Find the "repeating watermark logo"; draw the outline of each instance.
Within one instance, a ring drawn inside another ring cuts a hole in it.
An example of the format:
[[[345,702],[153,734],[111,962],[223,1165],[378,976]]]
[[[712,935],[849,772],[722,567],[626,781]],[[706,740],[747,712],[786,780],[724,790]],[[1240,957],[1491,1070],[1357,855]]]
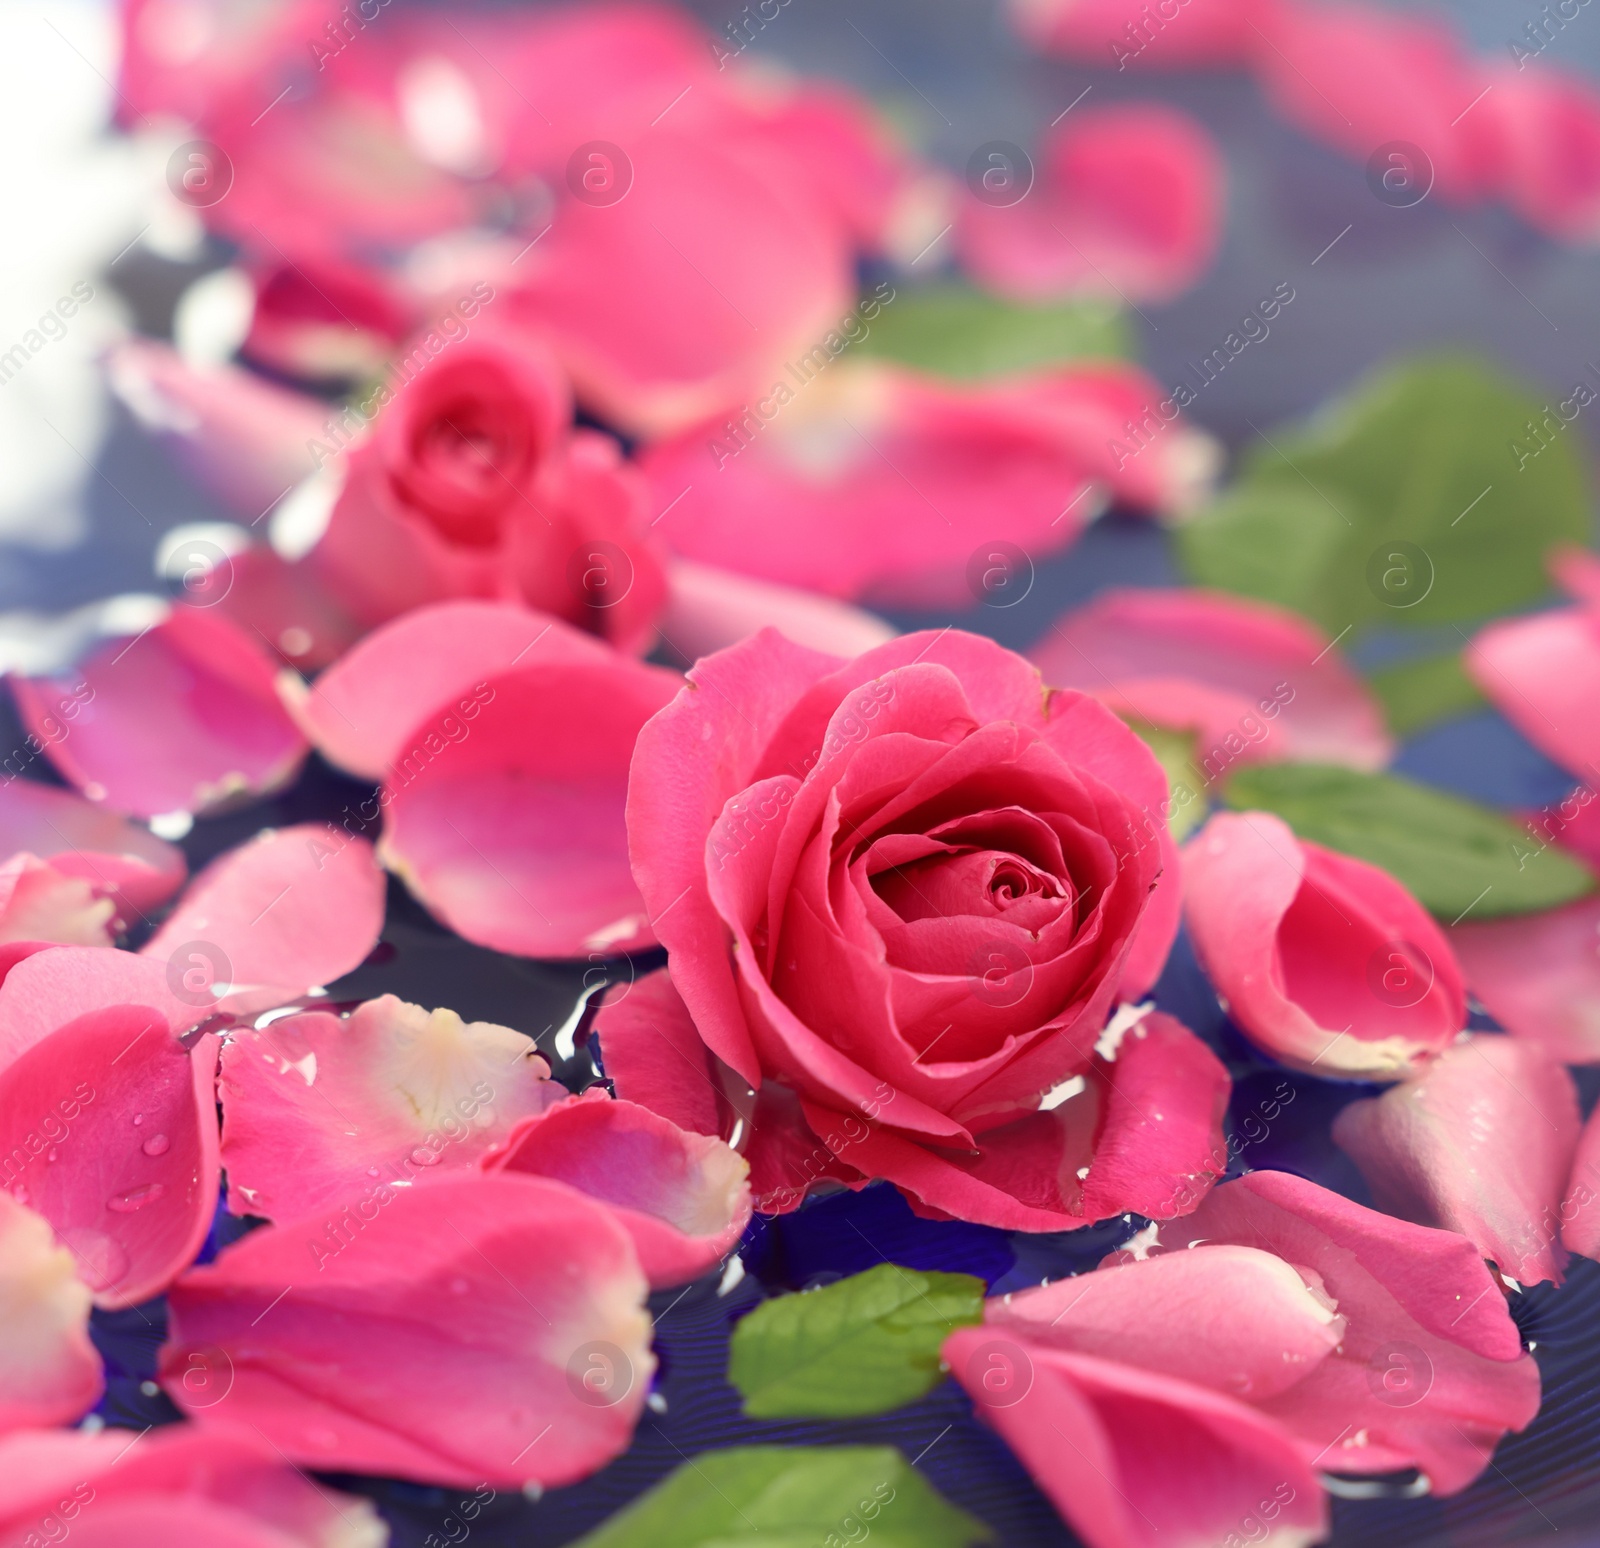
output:
[[[1373,196],[1390,208],[1403,209],[1419,205],[1430,194],[1434,180],[1434,166],[1426,152],[1412,142],[1395,140],[1384,143],[1374,150],[1366,165],[1366,182]]]
[[[180,145],[169,158],[166,170],[166,183],[173,196],[183,203],[196,208],[208,208],[220,202],[231,189],[234,179],[234,168],[231,159],[221,147],[208,140],[193,140]]]
[[[1011,142],[996,140],[983,143],[971,153],[966,170],[967,185],[974,197],[984,204],[998,208],[1014,206],[1029,194],[1034,184],[1035,172],[1032,160],[1021,147]]]
[[[976,601],[985,606],[1000,609],[1010,608],[1022,602],[1031,592],[1036,576],[1036,570],[1030,555],[1018,544],[1005,540],[995,540],[980,545],[969,557],[965,571],[968,588]]]
[[[964,1385],[980,1405],[991,1408],[1013,1407],[1027,1396],[1033,1384],[1034,1372],[1030,1357],[1022,1347],[1008,1340],[995,1339],[984,1342],[971,1352],[966,1363]]]
[[[631,160],[619,145],[603,140],[592,140],[579,145],[568,159],[565,177],[568,190],[575,199],[588,206],[599,208],[611,207],[621,201],[631,189],[634,175]]]

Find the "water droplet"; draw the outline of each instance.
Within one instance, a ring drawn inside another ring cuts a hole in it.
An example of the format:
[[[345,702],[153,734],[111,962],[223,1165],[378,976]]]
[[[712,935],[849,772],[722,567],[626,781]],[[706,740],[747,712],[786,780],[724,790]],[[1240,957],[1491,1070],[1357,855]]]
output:
[[[158,1182],[152,1182],[135,1188],[108,1200],[106,1206],[109,1210],[119,1213],[131,1213],[159,1199],[164,1192],[164,1185]]]
[[[375,1178],[380,1175],[379,1168],[374,1166],[367,1168],[367,1175]]]
[[[441,1158],[438,1153],[424,1146],[417,1146],[410,1154],[410,1161],[414,1164],[420,1166],[429,1166],[438,1164]]]
[[[24,1205],[28,1204],[30,1197],[25,1185],[19,1184],[13,1188],[12,1193],[13,1198],[19,1203]]]
[[[452,1280],[449,1287],[452,1293],[458,1295],[464,1295],[469,1291],[470,1287],[469,1282],[464,1278],[458,1278]]]
[[[141,1126],[144,1120],[144,1116],[141,1112],[140,1114],[135,1114],[132,1120],[134,1126]]]
[[[58,1153],[56,1148],[52,1147],[47,1154],[47,1162],[52,1163],[56,1161]]]
[[[522,1485],[523,1496],[531,1501],[536,1502],[541,1499],[544,1491],[542,1486],[537,1480],[529,1480]]]
[[[159,1394],[161,1389],[157,1383],[151,1380],[144,1380],[139,1383],[139,1390],[145,1397],[153,1397]]]
[[[64,1244],[74,1254],[80,1276],[93,1291],[104,1291],[119,1283],[126,1275],[130,1266],[126,1253],[111,1237],[89,1228],[69,1227],[57,1233]]]
[[[170,1141],[166,1135],[157,1133],[145,1141],[141,1147],[144,1154],[150,1157],[157,1157],[165,1153],[170,1148]]]

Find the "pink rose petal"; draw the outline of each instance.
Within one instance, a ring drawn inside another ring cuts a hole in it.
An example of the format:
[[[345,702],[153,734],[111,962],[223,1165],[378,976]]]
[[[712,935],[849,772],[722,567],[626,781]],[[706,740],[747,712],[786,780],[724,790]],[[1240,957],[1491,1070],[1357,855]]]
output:
[[[498,1488],[567,1483],[591,1473],[628,1445],[654,1369],[644,1283],[629,1235],[605,1207],[563,1184],[516,1174],[471,1174],[403,1188],[380,1186],[343,1210],[253,1232],[209,1266],[192,1271],[169,1293],[170,1329],[160,1376],[172,1399],[205,1426],[263,1436],[288,1459],[319,1469],[376,1473],[469,1489],[484,1481]],[[222,1402],[184,1382],[194,1360],[231,1373],[231,1388]]]
[[[944,1344],[943,1357],[973,1398],[977,1413],[998,1431],[1076,1533],[1092,1548],[1157,1548],[1168,1543],[1192,1545],[1278,1538],[1289,1544],[1320,1540],[1328,1525],[1326,1495],[1293,1440],[1268,1418],[1248,1406],[1190,1383],[1100,1358],[1022,1343],[986,1328],[962,1328]]]
[[[1219,151],[1201,124],[1165,105],[1131,102],[1100,108],[1085,106],[1052,129],[1039,149],[1034,184],[1027,192],[1004,186],[998,198],[975,192],[962,205],[959,240],[963,261],[983,286],[1022,301],[1040,301],[1067,294],[1096,294],[1111,300],[1168,300],[1189,287],[1210,263],[1219,245],[1225,178]]]
[[[1010,0],[1008,8],[1015,26],[1031,44],[1042,50],[1110,68],[1191,68],[1204,65],[1239,66],[1248,63],[1278,8],[1277,0],[1188,0],[1182,11],[1169,17],[1147,7],[1146,0]]]
[[[207,1037],[185,1050],[160,1014],[138,1005],[112,1005],[64,1023],[7,1065],[0,1075],[0,1146],[12,1194],[42,1214],[77,1261],[79,1274],[94,1292],[97,1304],[112,1309],[136,1304],[163,1290],[193,1261],[211,1223],[219,1180],[214,1102],[216,1043]]]
[[[58,874],[80,877],[92,883],[97,894],[113,898],[121,909],[137,916],[161,903],[181,886],[188,872],[182,851],[142,827],[72,792],[28,780],[13,779],[0,786],[0,855],[27,851],[48,862]]]
[[[1559,1209],[1572,1165],[1580,1128],[1576,1090],[1568,1073],[1537,1043],[1479,1033],[1465,1038],[1379,1098],[1357,1101],[1343,1109],[1333,1124],[1334,1140],[1358,1163],[1382,1208],[1403,1218],[1460,1232],[1518,1283],[1561,1282],[1565,1256],[1559,1244]]]
[[[412,728],[387,777],[382,796],[388,812],[380,856],[435,916],[470,941],[512,954],[556,958],[628,950],[654,942],[647,914],[628,864],[625,801],[629,766],[641,727],[673,697],[681,682],[678,675],[612,652],[597,659],[519,665],[476,693],[482,712],[447,741],[432,730],[432,719]]]
[[[365,1003],[346,1019],[317,1011],[275,1020],[263,1028],[234,1030],[222,1050],[219,1089],[223,1109],[222,1160],[228,1176],[230,1210],[280,1221],[330,1209],[375,1187],[418,1178],[421,1168],[470,1166],[490,1148],[505,1142],[517,1124],[566,1096],[526,1036],[485,1022],[465,1023],[451,1010],[428,1011],[388,995]]]
[[[103,1390],[101,1360],[87,1333],[91,1293],[77,1276],[73,1255],[55,1242],[49,1223],[6,1192],[0,1191],[0,1307],[5,1308],[0,1330],[0,1432],[72,1422],[94,1405]]]
[[[169,977],[184,985],[180,997],[197,1006],[207,1006],[216,985],[226,985],[230,1002],[243,1010],[247,999],[275,1005],[333,981],[359,966],[376,944],[384,919],[385,883],[370,844],[324,824],[309,823],[265,833],[213,861],[195,880],[167,920],[141,951],[141,955],[168,966]]]
[[[1106,697],[1115,708],[1166,728],[1197,733],[1197,762],[1208,775],[1248,759],[1272,757],[1373,769],[1384,767],[1394,750],[1376,700],[1317,627],[1285,609],[1218,593],[1187,590],[1128,590],[1103,592],[1093,602],[1057,620],[1030,653],[1049,682]]]
[[[31,854],[20,853],[0,864],[0,942],[10,943],[42,941],[83,946],[110,946],[115,904],[109,899],[97,897],[91,884],[80,876],[66,875]]]
[[[1429,1054],[1446,1048],[1467,1020],[1461,975],[1445,935],[1401,884],[1376,867],[1297,838],[1282,820],[1266,812],[1218,813],[1184,849],[1185,910],[1198,957],[1233,1019],[1257,1045],[1292,1067],[1333,1077],[1399,1080]]]
[[[1258,1403],[1264,1414],[1294,1434],[1307,1461],[1324,1472],[1365,1475],[1416,1467],[1428,1475],[1435,1495],[1456,1494],[1483,1471],[1503,1434],[1528,1426],[1539,1407],[1539,1374],[1476,1247],[1462,1236],[1398,1221],[1288,1174],[1257,1171],[1216,1189],[1192,1215],[1161,1229],[1159,1253],[1206,1252],[1221,1244],[1256,1248],[1284,1259],[1333,1303],[1347,1324],[1338,1348],[1310,1368],[1299,1383]]]
[[[488,1171],[503,1170],[558,1179],[609,1205],[632,1237],[643,1269],[653,1289],[667,1288],[698,1277],[716,1265],[737,1243],[752,1214],[748,1163],[720,1140],[683,1130],[646,1107],[614,1099],[596,1089],[520,1121],[484,1165]]]
[[[291,714],[322,755],[348,773],[379,781],[407,749],[406,737],[419,726],[419,715],[435,707],[439,716],[454,715],[457,723],[444,732],[455,739],[464,734],[458,722],[476,718],[478,706],[473,690],[520,666],[540,670],[563,663],[605,661],[612,653],[599,641],[552,618],[511,603],[465,600],[440,602],[416,609],[368,634],[307,689],[291,676],[280,678],[280,689]]]
[[[1600,1064],[1600,898],[1590,898],[1546,912],[1458,925],[1449,934],[1469,988],[1496,1020],[1512,1035],[1536,1042],[1562,1063]]]
[[[117,811],[145,817],[180,811],[202,811],[277,789],[294,778],[307,748],[279,705],[273,686],[275,663],[254,639],[210,610],[177,605],[164,620],[141,635],[100,645],[72,674],[10,680],[24,723],[47,747],[47,755],[60,773],[83,793]]]
[[[368,1500],[333,1491],[290,1468],[260,1437],[224,1435],[196,1425],[170,1425],[143,1434],[124,1430],[27,1432],[0,1438],[0,1540],[9,1548],[26,1548],[28,1534],[50,1532],[112,1548],[164,1548],[178,1540],[214,1548],[379,1548],[388,1532]],[[217,1402],[225,1396],[229,1373],[220,1361],[192,1365],[185,1381],[189,1391]]]
[[[1561,1209],[1561,1240],[1567,1250],[1591,1259],[1600,1259],[1600,1122],[1592,1113],[1581,1132]]]

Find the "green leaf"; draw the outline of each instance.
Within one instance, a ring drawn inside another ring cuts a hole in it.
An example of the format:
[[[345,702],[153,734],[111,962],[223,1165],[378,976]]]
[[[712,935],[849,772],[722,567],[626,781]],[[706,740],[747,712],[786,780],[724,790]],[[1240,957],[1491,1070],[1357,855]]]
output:
[[[1168,826],[1175,841],[1181,842],[1206,815],[1208,804],[1202,793],[1209,783],[1195,765],[1194,756],[1196,744],[1194,736],[1156,726],[1140,719],[1125,717],[1131,729],[1151,748],[1167,777],[1170,803]]]
[[[991,1530],[940,1496],[895,1448],[874,1446],[802,1447],[753,1446],[701,1453],[575,1544],[575,1548],[836,1548],[871,1537],[876,1548],[963,1548],[993,1541]]]
[[[901,289],[870,323],[870,331],[858,350],[950,377],[971,378],[1035,369],[1077,358],[1127,358],[1131,343],[1123,316],[1118,308],[1096,300],[1034,306],[1012,304],[958,285]]]
[[[1477,919],[1545,910],[1574,900],[1595,890],[1595,879],[1583,865],[1492,809],[1396,775],[1364,773],[1332,765],[1278,764],[1249,767],[1236,773],[1226,784],[1223,797],[1232,808],[1271,811],[1285,820],[1298,836],[1375,864],[1396,877],[1434,914],[1451,923],[1468,910]]]
[[[1408,661],[1373,672],[1368,681],[1383,705],[1389,725],[1396,734],[1405,737],[1432,725],[1482,709],[1488,701],[1467,673],[1457,652]]]
[[[1334,634],[1372,623],[1407,626],[1468,621],[1523,606],[1546,592],[1545,554],[1559,541],[1586,542],[1590,523],[1582,431],[1569,427],[1535,441],[1527,425],[1545,420],[1545,400],[1485,363],[1461,356],[1428,356],[1405,361],[1378,373],[1304,426],[1274,429],[1248,456],[1233,489],[1177,532],[1179,559],[1196,582],[1280,603],[1315,617]]]
[[[887,1412],[923,1395],[943,1380],[938,1350],[954,1327],[981,1323],[984,1284],[971,1275],[919,1271],[883,1264],[823,1288],[766,1301],[739,1322],[732,1337],[728,1377],[744,1396],[744,1412],[751,1417],[849,1417]]]

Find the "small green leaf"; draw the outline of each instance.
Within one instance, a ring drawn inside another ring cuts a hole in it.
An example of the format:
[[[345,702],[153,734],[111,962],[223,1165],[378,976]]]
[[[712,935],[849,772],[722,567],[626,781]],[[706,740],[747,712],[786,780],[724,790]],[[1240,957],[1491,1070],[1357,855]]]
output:
[[[1170,803],[1168,826],[1174,840],[1180,842],[1197,826],[1207,812],[1207,801],[1203,793],[1209,784],[1194,763],[1195,737],[1128,717],[1129,727],[1151,748],[1167,777]]]
[[[1526,605],[1547,591],[1546,555],[1558,541],[1586,542],[1591,528],[1582,434],[1572,427],[1549,430],[1544,398],[1484,362],[1457,355],[1408,359],[1381,371],[1303,426],[1275,427],[1248,456],[1232,490],[1177,531],[1178,556],[1196,582],[1284,604],[1317,618],[1335,635],[1362,625],[1412,626],[1464,622]],[[1542,439],[1533,437],[1531,425],[1546,426]]]
[[[1481,709],[1487,703],[1481,691],[1465,671],[1457,652],[1408,661],[1373,672],[1368,681],[1383,705],[1390,728],[1399,736],[1408,736],[1433,725]]]
[[[1530,835],[1528,831],[1492,809],[1396,775],[1364,773],[1332,765],[1278,764],[1249,767],[1236,773],[1224,788],[1224,799],[1233,808],[1271,811],[1285,820],[1298,836],[1375,864],[1397,878],[1433,913],[1450,923],[1469,910],[1475,919],[1539,911],[1570,902],[1595,890],[1595,877],[1572,857]]]
[[[951,285],[901,289],[870,323],[870,332],[857,349],[949,377],[970,378],[1036,369],[1077,358],[1126,358],[1130,351],[1128,331],[1120,310],[1103,302],[1085,301],[1038,306],[1015,305],[964,287]]]
[[[818,1290],[778,1297],[759,1306],[737,1324],[732,1339],[728,1377],[744,1396],[744,1412],[751,1417],[849,1417],[887,1412],[921,1396],[943,1380],[938,1351],[953,1327],[981,1323],[984,1284],[974,1276],[919,1271],[883,1264]]]
[[[940,1496],[895,1448],[871,1446],[809,1447],[752,1446],[702,1453],[682,1466],[577,1543],[574,1548],[834,1548],[870,1537],[877,1548],[964,1548],[994,1541],[990,1529]]]

